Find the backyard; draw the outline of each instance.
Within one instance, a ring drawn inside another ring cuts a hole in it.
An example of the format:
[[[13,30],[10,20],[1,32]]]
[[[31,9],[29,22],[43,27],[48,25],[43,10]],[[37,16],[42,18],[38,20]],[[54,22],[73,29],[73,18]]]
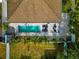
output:
[[[25,38],[19,37],[21,38],[15,38],[15,39],[11,41],[10,48],[10,58],[13,59],[48,59],[44,57],[49,57],[49,59],[52,59],[50,58],[54,59],[53,58],[53,57],[57,59],[64,59],[64,49],[63,45],[64,47],[63,43],[58,43],[55,41],[56,39],[54,41],[54,39],[51,41],[46,40],[45,38],[41,38],[41,41],[40,39],[36,40],[35,37],[28,38],[24,37]],[[68,47],[67,51],[68,55],[68,59],[72,59],[79,58],[78,56],[79,54],[79,49],[77,49],[77,52],[74,48],[74,45],[70,43],[69,45],[68,43]],[[52,53],[52,57],[51,55]]]
[[[61,43],[57,43],[56,39],[59,39],[57,38],[50,41],[45,37],[39,37],[41,38],[35,37],[29,37],[31,38],[27,37],[15,37],[11,39],[13,40],[10,41],[10,59],[47,59],[44,57],[49,57],[50,54],[51,55],[52,53],[52,56],[50,56],[51,58],[49,59],[53,58],[60,59],[64,59],[64,50],[63,45],[64,47],[63,43],[59,44]],[[72,0],[64,0],[63,4],[64,4],[63,8],[63,12],[66,12],[70,14],[68,15],[72,15],[69,13],[71,10],[71,5],[72,5],[70,1]],[[4,51],[6,51],[5,47],[7,47],[5,45],[1,43],[0,46],[0,59],[5,59],[6,55],[5,57],[6,52]],[[67,51],[68,49],[68,59],[75,59],[75,57],[77,57],[79,55],[79,50],[78,53],[77,51],[78,55],[75,56],[73,50],[74,51],[75,50],[70,47],[68,47]],[[79,15],[77,18],[77,28],[78,28],[77,32],[78,34],[77,37],[79,34]],[[6,31],[7,29],[7,24],[4,24],[2,25],[4,30]],[[79,10],[77,10],[77,15],[79,12]],[[73,23],[72,21],[72,25],[76,24],[76,23]],[[1,9],[0,10],[0,15],[1,13]],[[69,45],[72,46],[74,45]],[[48,51],[49,53],[46,52]],[[0,7],[1,8],[1,4]],[[49,54],[47,55],[45,54]],[[79,40],[79,37],[78,38]],[[56,43],[53,43],[54,42]]]
[[[45,49],[52,49],[53,51],[56,49],[54,47],[52,44],[45,44],[45,43],[38,44],[38,43],[34,44],[33,42],[29,42],[29,43],[24,44],[22,42],[20,42],[16,44],[13,44],[13,45],[12,44],[10,48],[11,48],[11,59],[23,59],[24,58],[25,59],[28,57],[32,59],[41,59],[41,56],[44,55],[44,51]],[[25,56],[25,57],[22,56]],[[16,51],[17,51],[17,52]],[[30,56],[30,57],[29,56]],[[22,57],[23,57],[23,58]]]
[[[49,51],[53,51],[47,54],[52,54],[53,55],[49,57],[50,59],[50,57],[53,58],[52,56],[55,56],[55,58],[60,59],[64,59],[63,50],[63,44],[59,44],[59,45],[55,43],[51,42],[48,42],[47,40],[47,42],[43,40],[41,41],[37,41],[37,40],[35,41],[34,42],[32,37],[30,40],[26,39],[21,38],[23,39],[19,38],[21,39],[13,40],[11,41],[10,50],[10,58],[13,59],[47,59],[45,58],[45,54],[48,50]],[[16,51],[17,51],[17,52],[16,53]],[[60,53],[60,51],[61,51],[61,52]],[[47,55],[47,56],[48,56],[49,55]],[[46,51],[46,52],[45,52],[45,51]]]
[[[38,39],[38,40],[34,38],[34,37],[30,39],[29,37],[29,39],[25,38],[21,38],[19,37],[18,39],[16,38],[11,41],[10,50],[10,58],[13,59],[45,59],[45,51],[48,50],[50,51],[51,49],[53,52],[52,56],[56,56],[57,59],[64,59],[64,51],[63,53],[64,49],[63,51],[63,45],[60,45],[63,43],[60,44],[54,43],[51,41],[52,42],[47,41],[47,39],[42,40],[42,38]],[[63,4],[64,4],[63,8],[63,12],[67,12],[70,16],[72,16],[71,13],[72,15],[71,11],[72,11],[71,7],[74,7],[71,2],[71,0],[64,0]],[[68,59],[76,59],[74,58],[78,57],[79,51],[77,52],[77,56],[75,52],[74,54],[74,51],[71,47],[67,49],[68,51]],[[72,25],[76,25],[76,23],[72,22],[71,26]],[[77,27],[78,29],[79,24]],[[78,18],[77,21],[79,20]],[[72,46],[74,45],[69,45]],[[75,28],[76,30],[76,27]],[[59,45],[61,46],[58,46]]]

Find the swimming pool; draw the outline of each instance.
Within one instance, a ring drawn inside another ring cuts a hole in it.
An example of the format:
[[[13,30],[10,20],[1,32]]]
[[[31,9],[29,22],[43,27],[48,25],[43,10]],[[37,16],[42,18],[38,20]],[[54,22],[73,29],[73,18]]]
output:
[[[24,26],[18,26],[19,33],[20,32],[40,32],[40,26],[26,26],[22,25]]]

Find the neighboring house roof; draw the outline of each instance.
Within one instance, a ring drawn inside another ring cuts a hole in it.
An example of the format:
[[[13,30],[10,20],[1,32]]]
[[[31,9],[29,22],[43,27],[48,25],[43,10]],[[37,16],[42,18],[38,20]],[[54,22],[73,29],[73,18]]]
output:
[[[41,23],[45,22],[43,23],[48,22],[59,22],[61,19],[61,0],[13,0],[15,1],[11,0],[8,0],[8,22],[10,22],[14,23],[12,22],[17,23],[27,22],[30,23],[28,22],[33,23],[31,22],[36,23],[34,22]]]

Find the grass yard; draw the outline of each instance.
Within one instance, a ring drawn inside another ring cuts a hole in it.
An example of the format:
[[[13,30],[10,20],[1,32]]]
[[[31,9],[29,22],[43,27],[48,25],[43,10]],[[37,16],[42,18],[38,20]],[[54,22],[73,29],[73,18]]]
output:
[[[53,51],[52,54],[53,52],[52,56],[56,56],[56,59],[64,59],[64,51],[63,53],[64,49],[63,51],[64,47],[63,49],[63,43],[61,44],[62,43],[57,44],[56,42],[56,44],[51,42],[45,42],[43,41],[39,43],[39,42],[34,43],[34,41],[29,41],[25,43],[24,44],[24,39],[20,39],[22,40],[16,40],[16,42],[14,41],[11,42],[10,47],[10,59],[45,59],[44,56],[45,58],[45,51],[50,50],[48,51],[52,50]],[[71,47],[69,50],[68,48],[68,59],[74,59],[75,57],[73,53],[74,53]],[[77,58],[79,54],[77,51],[78,54],[76,56]],[[41,58],[42,56],[43,58]],[[68,46],[69,46],[69,45],[68,44]],[[49,59],[50,59],[50,58],[49,57]]]
[[[24,58],[25,59],[24,56],[26,57],[30,56],[31,59],[41,59],[41,55],[42,57],[44,55],[44,51],[47,49],[52,49],[54,52],[56,49],[54,45],[50,43],[50,44],[42,42],[43,43],[39,43],[33,44],[35,43],[31,42],[24,44],[21,42],[20,42],[16,44],[11,44],[10,49],[11,47],[11,55],[10,53],[11,57],[9,58],[14,59],[23,59]],[[28,58],[27,57],[27,59],[28,59]]]
[[[0,43],[0,59],[6,59],[6,46],[5,45]]]
[[[46,37],[41,37],[37,40],[36,38],[38,37],[19,37],[12,39],[10,46],[10,58],[13,59],[44,59],[45,57],[45,55],[47,52],[52,50],[52,52],[47,55],[52,54],[52,56],[54,56],[58,59],[63,59],[64,58],[63,55],[63,44],[59,44],[51,42],[45,41],[44,42],[45,38]],[[40,41],[39,42],[39,40],[40,40]]]

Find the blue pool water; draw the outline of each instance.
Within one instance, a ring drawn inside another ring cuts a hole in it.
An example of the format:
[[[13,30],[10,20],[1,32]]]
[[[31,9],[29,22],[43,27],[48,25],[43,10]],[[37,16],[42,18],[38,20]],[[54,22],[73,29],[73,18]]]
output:
[[[18,26],[19,33],[20,32],[40,32],[40,26]]]

